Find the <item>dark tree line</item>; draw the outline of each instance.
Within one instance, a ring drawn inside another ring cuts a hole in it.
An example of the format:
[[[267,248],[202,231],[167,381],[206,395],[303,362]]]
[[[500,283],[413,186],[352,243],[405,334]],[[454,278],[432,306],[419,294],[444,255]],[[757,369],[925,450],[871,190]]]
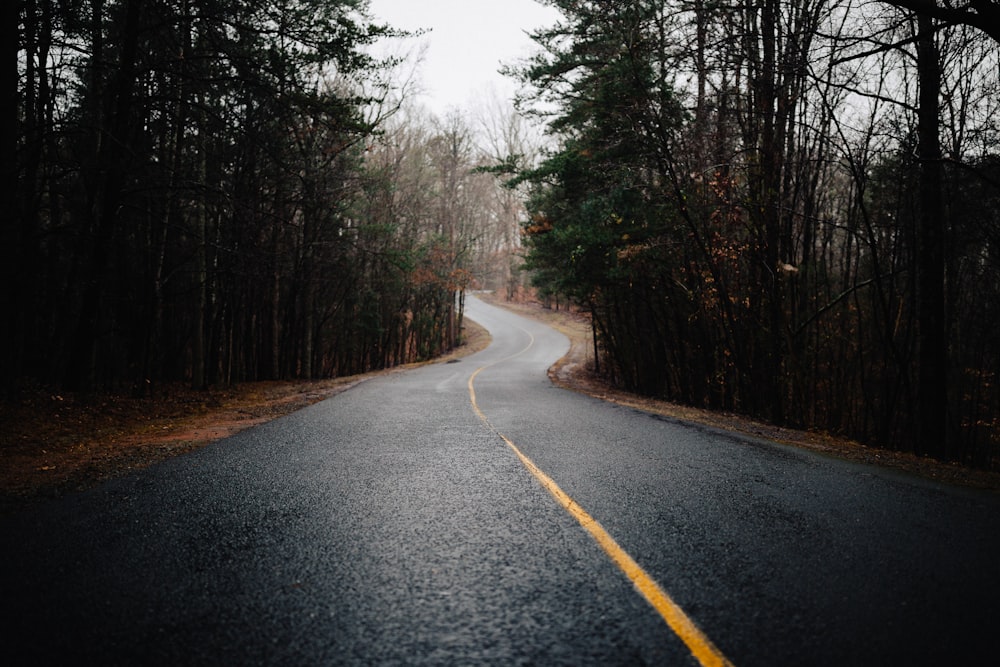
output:
[[[993,322],[1000,321],[1000,215],[998,43],[961,18],[996,11],[996,3],[973,3],[946,16],[929,1],[858,5],[830,0],[757,0],[737,4],[692,0],[553,2],[565,17],[558,25],[533,35],[544,51],[520,71],[535,92],[521,103],[546,117],[554,147],[537,167],[523,168],[516,182],[532,184],[529,264],[541,289],[569,296],[592,313],[602,371],[626,388],[700,406],[737,411],[773,422],[846,434],[869,444],[990,466],[1000,451],[1000,359]]]
[[[22,0],[4,4],[9,49],[4,109],[6,202],[0,245],[5,319],[0,371],[7,390],[33,380],[79,389],[131,387],[140,392],[159,381],[185,380],[197,386],[261,379],[325,377],[359,372],[432,356],[455,345],[456,295],[467,284],[456,239],[411,221],[406,227],[390,214],[393,185],[369,158],[388,112],[392,61],[373,57],[367,47],[395,31],[371,22],[365,0]]]

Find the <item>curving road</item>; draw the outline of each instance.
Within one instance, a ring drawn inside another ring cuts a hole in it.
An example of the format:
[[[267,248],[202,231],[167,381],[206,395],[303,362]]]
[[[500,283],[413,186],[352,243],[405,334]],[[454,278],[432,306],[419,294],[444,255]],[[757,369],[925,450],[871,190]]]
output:
[[[492,331],[492,346],[462,361],[377,377],[332,399],[124,479],[0,521],[0,601],[6,664],[233,664],[300,665],[377,664],[698,665],[831,665],[962,664],[967,657],[997,659],[1000,594],[1000,498],[666,420],[552,387],[544,370],[567,350],[566,338],[542,325],[468,298],[467,315]]]

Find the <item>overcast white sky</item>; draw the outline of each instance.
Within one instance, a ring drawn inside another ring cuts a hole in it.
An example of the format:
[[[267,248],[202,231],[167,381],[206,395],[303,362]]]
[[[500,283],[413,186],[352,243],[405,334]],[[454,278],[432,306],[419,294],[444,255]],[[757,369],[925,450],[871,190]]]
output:
[[[554,24],[560,16],[556,10],[540,5],[534,0],[371,0],[370,11],[376,20],[397,28],[412,30],[423,28],[432,30],[418,40],[427,44],[425,60],[418,73],[425,95],[422,102],[439,116],[451,108],[467,109],[492,88],[503,97],[511,97],[517,86],[497,72],[502,64],[510,64],[533,53],[533,44],[524,32]]]

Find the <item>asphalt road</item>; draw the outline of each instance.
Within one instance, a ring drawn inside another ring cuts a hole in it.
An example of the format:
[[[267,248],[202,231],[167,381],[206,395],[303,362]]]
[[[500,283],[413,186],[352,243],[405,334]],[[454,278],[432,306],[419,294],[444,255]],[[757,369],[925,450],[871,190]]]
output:
[[[374,378],[332,399],[126,478],[18,514],[0,521],[1,656],[6,664],[334,665],[343,664],[697,665],[696,648],[703,639],[734,665],[956,665],[974,657],[989,664],[1000,659],[1000,496],[956,488],[659,418],[552,387],[544,370],[568,349],[566,339],[550,329],[469,298],[467,315],[489,328],[495,340],[487,350],[459,361]],[[701,630],[685,642],[579,521],[594,519],[672,602],[668,610]],[[518,456],[515,447],[572,500],[568,512]]]

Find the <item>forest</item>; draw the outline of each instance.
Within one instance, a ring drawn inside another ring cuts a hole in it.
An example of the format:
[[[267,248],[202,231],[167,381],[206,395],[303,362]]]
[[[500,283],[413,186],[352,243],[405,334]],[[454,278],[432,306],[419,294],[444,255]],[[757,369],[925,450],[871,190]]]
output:
[[[472,278],[471,267],[518,235],[511,197],[494,176],[475,171],[487,158],[465,119],[400,113],[407,93],[394,82],[405,65],[400,57],[374,56],[374,43],[407,35],[374,22],[358,0],[28,0],[4,4],[9,43],[16,46],[16,79],[8,80],[7,108],[7,204],[2,238],[5,325],[1,373],[8,393],[30,380],[82,391],[120,389],[144,393],[160,382],[185,381],[196,387],[266,379],[337,377],[429,358],[454,346],[461,317],[461,294]]]
[[[337,377],[433,357],[457,344],[465,290],[533,287],[543,299],[572,303],[592,319],[597,372],[629,391],[795,427],[843,435],[867,444],[991,469],[1000,455],[1000,63],[1000,3],[993,0],[638,0],[546,0],[563,18],[532,34],[538,55],[505,68],[522,89],[513,104],[438,118],[411,102],[411,55],[380,56],[375,44],[413,37],[373,19],[366,0],[21,0],[4,4],[12,58],[4,99],[6,205],[0,240],[5,343],[0,347],[0,383],[8,396],[33,383],[73,390],[149,392],[162,383],[183,382],[199,387],[267,379]]]
[[[1000,315],[1000,2],[806,0],[580,2],[555,0],[565,19],[532,36],[543,49],[533,60],[513,69],[529,86],[519,107],[544,117],[554,145],[539,163],[519,165],[512,180],[529,186],[528,264],[540,289],[570,298],[591,313],[601,372],[628,389],[682,403],[748,415],[771,423],[844,435],[869,445],[990,467],[1000,445],[1000,340],[996,328]]]

